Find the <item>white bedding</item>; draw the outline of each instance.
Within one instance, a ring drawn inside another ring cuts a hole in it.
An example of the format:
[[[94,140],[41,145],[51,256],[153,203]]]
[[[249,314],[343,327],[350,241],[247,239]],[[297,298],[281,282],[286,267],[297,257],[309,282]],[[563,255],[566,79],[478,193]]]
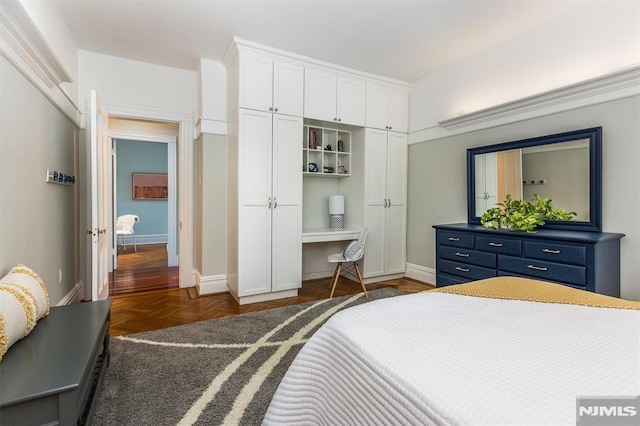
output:
[[[294,360],[275,394],[264,420],[267,425],[293,424],[362,425],[386,424],[509,425],[576,424],[576,396],[640,395],[640,311],[511,300],[500,300],[432,292],[383,299],[338,312],[316,332]]]

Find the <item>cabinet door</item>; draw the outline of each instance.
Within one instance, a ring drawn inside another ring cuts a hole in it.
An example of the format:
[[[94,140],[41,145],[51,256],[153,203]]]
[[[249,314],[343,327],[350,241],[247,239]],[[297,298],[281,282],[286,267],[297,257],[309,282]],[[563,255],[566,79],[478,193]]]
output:
[[[387,132],[383,130],[371,129],[366,129],[365,144],[365,178],[366,203],[373,204],[384,205],[387,197],[386,191],[387,181],[386,173],[387,161]]]
[[[305,69],[304,113],[304,118],[309,118],[327,121],[336,121],[337,117],[336,110],[337,78],[335,74],[311,69]]]
[[[364,277],[378,276],[384,274],[385,270],[385,254],[386,250],[385,231],[386,226],[385,221],[386,209],[383,204],[375,204],[366,206],[366,225],[369,229],[366,244],[364,256],[363,269],[362,273]]]
[[[239,107],[263,111],[269,111],[272,106],[273,80],[273,61],[270,57],[256,54],[244,54],[240,56],[239,65]]]
[[[406,200],[407,163],[407,135],[402,133],[388,132],[387,141],[388,139],[387,152],[387,186],[387,198],[391,201],[392,205],[404,205]]]
[[[385,246],[386,266],[385,273],[390,274],[395,274],[404,273],[406,269],[406,205],[395,205],[392,203],[386,210],[386,223]]]
[[[341,77],[337,78],[337,114],[338,122],[345,124],[360,126],[364,126],[366,118],[366,84],[364,81]]]
[[[297,288],[301,287],[302,269],[302,174],[299,167],[302,161],[302,152],[300,148],[300,140],[303,130],[303,121],[301,117],[285,116],[274,114],[273,119],[273,191],[272,220],[272,280],[271,291],[279,291]]]
[[[273,66],[273,104],[274,112],[301,117],[303,116],[304,82],[304,68],[301,66],[281,61],[275,60]]]
[[[390,88],[388,94],[388,126],[390,126],[389,130],[406,133],[408,132],[408,92],[396,89]]]
[[[269,200],[271,196],[272,132],[272,114],[256,111],[240,109],[238,118],[239,128],[238,138],[239,142],[238,155],[238,217],[238,297],[247,296],[271,291],[271,209],[269,209]]]
[[[372,84],[367,84],[366,107],[366,127],[382,129],[387,129],[388,123],[388,88],[383,86]]]

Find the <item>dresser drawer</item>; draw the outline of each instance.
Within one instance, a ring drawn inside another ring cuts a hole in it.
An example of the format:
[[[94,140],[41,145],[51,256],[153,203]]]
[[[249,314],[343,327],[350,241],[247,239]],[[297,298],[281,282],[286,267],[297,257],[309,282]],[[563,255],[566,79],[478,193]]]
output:
[[[451,275],[441,273],[436,276],[436,287],[440,287],[465,283],[471,281],[462,277]]]
[[[443,273],[464,277],[470,280],[475,280],[493,277],[497,275],[496,269],[491,269],[473,265],[441,259],[439,258],[437,268]]]
[[[586,267],[562,264],[526,258],[519,258],[507,256],[498,256],[498,266],[500,270],[506,271],[525,276],[539,278],[551,281],[557,281],[582,286],[586,285]]]
[[[545,242],[528,242],[524,241],[523,253],[525,257],[551,261],[556,262],[569,263],[579,265],[586,265],[586,246],[575,246],[559,244],[549,244]]]
[[[521,255],[521,241],[519,240],[508,239],[496,237],[489,237],[480,236],[476,237],[475,248],[478,250],[487,251],[501,254],[514,255]]]
[[[477,251],[459,248],[449,247],[440,245],[442,246],[438,246],[438,257],[458,262],[462,262],[464,263],[492,268],[496,268],[496,255],[491,253],[485,253]]]
[[[457,247],[460,247],[472,249],[474,248],[474,235],[453,232],[445,231],[437,231],[437,243],[439,244]]]

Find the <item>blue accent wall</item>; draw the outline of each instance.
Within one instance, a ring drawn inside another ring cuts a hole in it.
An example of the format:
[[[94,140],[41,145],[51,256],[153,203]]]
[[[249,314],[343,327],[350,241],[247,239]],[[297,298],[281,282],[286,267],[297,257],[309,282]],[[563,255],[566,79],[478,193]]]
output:
[[[168,200],[133,200],[132,173],[168,173],[168,145],[163,143],[122,140],[116,140],[117,166],[116,182],[117,186],[117,215],[134,214],[139,216],[140,222],[136,223],[134,228],[136,236],[145,235],[168,235]]]

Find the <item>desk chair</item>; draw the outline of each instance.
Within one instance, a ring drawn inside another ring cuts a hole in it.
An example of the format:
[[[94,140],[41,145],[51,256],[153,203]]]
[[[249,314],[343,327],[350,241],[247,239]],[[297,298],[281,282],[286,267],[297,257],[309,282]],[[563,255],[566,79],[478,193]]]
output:
[[[117,217],[115,226],[116,230],[116,238],[120,237],[123,247],[123,249],[126,253],[126,236],[132,236],[133,240],[134,247],[134,251],[137,252],[137,247],[135,238],[134,227],[135,223],[139,222],[139,216],[131,214],[128,214]]]
[[[337,263],[332,279],[332,286],[330,298],[332,298],[338,281],[342,272],[346,276],[350,275],[359,281],[366,296],[368,299],[368,294],[357,262],[363,257],[367,235],[370,229],[366,228],[361,231],[358,240],[351,241],[343,252],[329,255],[327,259],[328,263]]]

